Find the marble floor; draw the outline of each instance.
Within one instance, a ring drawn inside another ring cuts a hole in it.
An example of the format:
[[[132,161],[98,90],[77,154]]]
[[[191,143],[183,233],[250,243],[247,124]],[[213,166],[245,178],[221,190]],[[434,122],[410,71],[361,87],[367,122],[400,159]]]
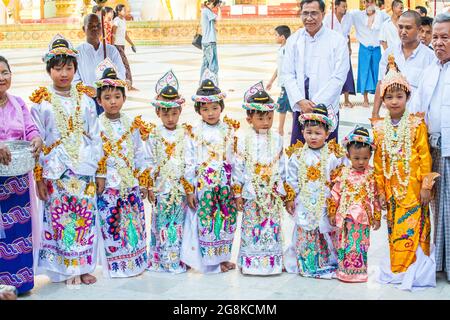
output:
[[[52,283],[44,276],[37,276],[35,288],[24,299],[201,299],[381,299],[450,299],[450,285],[440,273],[436,288],[413,292],[404,292],[390,285],[380,285],[375,280],[380,261],[387,253],[387,233],[384,219],[383,228],[371,234],[371,246],[369,252],[369,282],[362,284],[348,284],[333,280],[316,280],[288,274],[270,277],[260,277],[244,276],[237,271],[213,275],[203,275],[193,271],[178,275],[164,274],[146,272],[136,278],[108,280],[104,278],[100,266],[95,273],[99,282],[89,286],[69,287],[63,284]],[[124,111],[131,116],[142,115],[144,119],[155,122],[159,121],[148,101],[155,96],[154,88],[156,80],[169,69],[173,69],[180,82],[181,92],[188,100],[180,121],[194,123],[198,118],[193,109],[193,104],[189,99],[198,85],[201,60],[201,51],[191,46],[162,46],[160,47],[138,47],[137,55],[128,50],[135,86],[140,90],[129,92]],[[276,67],[276,45],[223,45],[218,47],[220,67],[220,87],[228,94],[224,114],[241,121],[241,131],[249,130],[245,120],[245,114],[241,107],[244,92],[250,86],[260,80],[268,81]],[[14,49],[0,52],[10,61],[13,74],[11,94],[16,94],[26,99],[37,86],[50,83],[45,71],[45,65],[40,61],[45,49]],[[340,135],[346,134],[356,124],[369,125],[370,110],[356,105],[353,109],[345,108],[341,109]],[[293,225],[291,219],[285,214],[283,222],[284,245],[290,245]],[[285,131],[285,140],[287,145],[293,118],[288,116]],[[233,251],[233,258],[236,262],[240,234],[237,231]],[[352,62],[356,75],[356,61],[357,47],[353,51]],[[362,96],[351,97],[353,102],[362,102]],[[275,87],[270,93],[275,97],[280,93]],[[278,127],[278,118],[273,126]],[[151,208],[147,205],[147,216]]]

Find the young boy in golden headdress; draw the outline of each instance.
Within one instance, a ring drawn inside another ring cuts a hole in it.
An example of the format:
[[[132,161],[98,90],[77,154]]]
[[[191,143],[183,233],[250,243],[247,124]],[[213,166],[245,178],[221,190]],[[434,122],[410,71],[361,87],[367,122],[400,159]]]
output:
[[[422,287],[435,286],[435,265],[430,248],[430,224],[429,205],[434,178],[438,175],[431,172],[431,157],[428,141],[427,128],[422,114],[410,114],[406,109],[406,103],[410,96],[411,90],[406,78],[400,73],[391,54],[389,58],[388,70],[381,84],[381,97],[389,112],[384,119],[371,119],[376,147],[374,158],[375,175],[380,195],[380,202],[383,208],[387,209],[387,216],[390,256],[389,262],[381,267],[380,282],[400,284],[400,288],[410,290],[416,287]]]

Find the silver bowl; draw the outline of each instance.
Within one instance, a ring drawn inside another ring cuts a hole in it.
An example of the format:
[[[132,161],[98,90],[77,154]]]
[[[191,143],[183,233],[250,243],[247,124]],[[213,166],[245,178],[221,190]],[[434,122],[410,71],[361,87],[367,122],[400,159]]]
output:
[[[30,142],[26,141],[16,140],[18,141],[4,141],[0,143],[6,145],[11,153],[11,162],[6,166],[0,163],[0,176],[4,177],[24,175],[34,169],[35,164],[35,160],[32,153],[32,148]]]

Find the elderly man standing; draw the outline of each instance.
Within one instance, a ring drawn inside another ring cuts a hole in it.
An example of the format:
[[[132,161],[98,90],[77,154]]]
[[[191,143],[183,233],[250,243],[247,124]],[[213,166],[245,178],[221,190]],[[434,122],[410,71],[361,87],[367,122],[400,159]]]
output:
[[[86,42],[81,44],[77,47],[78,53],[77,59],[78,65],[77,73],[74,78],[73,82],[78,82],[82,81],[86,86],[94,87],[94,83],[97,79],[96,78],[95,71],[98,64],[104,60],[104,53],[103,44],[100,40],[101,32],[101,25],[100,18],[94,14],[89,14],[84,19],[84,24],[82,28],[86,35]],[[107,44],[106,47],[106,55],[118,69],[118,75],[120,79],[125,79],[125,68],[119,52],[114,46]],[[103,108],[97,103],[95,98],[94,98],[97,108],[97,113],[100,114],[103,112]]]
[[[313,106],[322,103],[333,108],[334,112],[338,115],[340,95],[349,70],[349,52],[346,39],[339,33],[323,26],[322,22],[324,17],[325,3],[321,0],[301,0],[301,17],[305,28],[300,29],[290,36],[287,41],[284,61],[281,74],[294,115],[291,144],[295,144],[299,140],[304,142],[304,138],[301,132],[298,118],[300,114],[312,112]],[[328,139],[337,139],[338,127]]]
[[[424,70],[424,76],[410,106],[412,111],[425,112],[433,161],[433,171],[441,174],[436,184],[436,197],[431,206],[435,221],[435,227],[436,263],[437,271],[445,271],[447,275],[447,280],[450,281],[450,39],[450,13],[443,13],[436,16],[433,23],[432,38],[432,43],[437,60]]]
[[[430,65],[435,60],[434,53],[429,48],[420,42],[419,35],[421,24],[421,17],[416,11],[408,10],[401,15],[398,21],[398,32],[401,42],[393,47],[389,47],[384,53],[379,65],[378,78],[382,79],[385,75],[388,62],[388,56],[393,54],[398,67],[400,71],[406,78],[410,84],[413,96],[415,93],[424,73],[424,69]],[[379,117],[379,113],[381,105],[380,90],[381,80],[378,83],[375,95],[374,106],[372,114],[374,118]],[[412,98],[407,105],[408,108],[412,102]]]

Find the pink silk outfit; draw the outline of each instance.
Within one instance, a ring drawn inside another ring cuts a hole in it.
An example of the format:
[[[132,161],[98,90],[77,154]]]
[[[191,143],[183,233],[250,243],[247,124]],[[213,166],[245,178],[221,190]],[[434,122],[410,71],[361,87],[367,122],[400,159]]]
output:
[[[337,178],[332,190],[332,196],[337,208],[336,219],[336,225],[339,229],[338,243],[337,247],[338,259],[338,269],[336,273],[338,279],[347,282],[366,282],[368,278],[367,269],[367,256],[370,243],[370,227],[373,219],[379,219],[381,212],[381,208],[378,199],[376,185],[373,172],[370,175],[368,167],[364,172],[357,171],[352,168],[348,168],[349,172],[346,178],[342,174]],[[351,192],[361,185],[365,186],[367,175],[372,180],[368,182],[369,190],[362,189],[360,193],[355,195],[353,199],[344,195],[343,184]],[[349,208],[344,212],[339,212],[340,205]],[[370,198],[369,193],[374,195],[373,203]],[[354,203],[347,203],[351,201]]]

